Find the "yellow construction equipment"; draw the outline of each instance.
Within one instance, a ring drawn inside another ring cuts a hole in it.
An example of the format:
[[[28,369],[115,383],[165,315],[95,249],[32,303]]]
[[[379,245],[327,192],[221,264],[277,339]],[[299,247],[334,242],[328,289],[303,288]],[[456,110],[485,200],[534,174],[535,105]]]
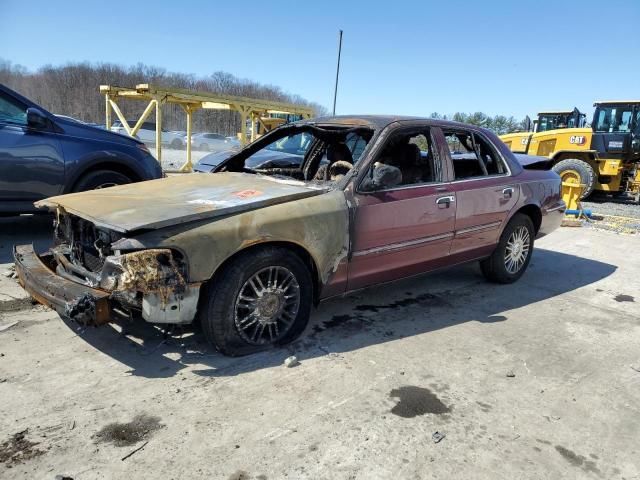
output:
[[[156,158],[161,163],[162,147],[162,106],[169,103],[179,104],[185,112],[187,120],[186,161],[179,170],[182,172],[192,171],[191,151],[192,117],[194,111],[201,109],[233,110],[239,112],[241,129],[238,136],[242,144],[255,140],[260,125],[266,130],[271,115],[294,115],[300,118],[309,118],[314,114],[311,108],[298,105],[252,98],[193,91],[185,89],[156,86],[151,84],[139,84],[134,88],[105,85],[100,85],[100,91],[105,97],[105,127],[110,130],[112,122],[112,112],[114,112],[129,135],[134,136],[151,113],[155,111],[156,123]],[[134,126],[129,125],[117,102],[122,99],[129,99],[149,102]],[[250,128],[250,137],[247,136],[247,128]],[[282,124],[285,120],[278,119]]]
[[[559,174],[564,182],[571,180],[585,185],[581,198],[586,198],[594,191],[632,195],[636,202],[640,202],[640,101],[600,101],[594,103],[595,111],[591,128],[571,128],[555,129],[533,133],[528,141],[526,150],[518,152],[548,157],[553,162],[553,170]],[[508,142],[512,138],[505,135],[500,138]]]
[[[584,127],[586,120],[586,115],[582,113],[576,108],[572,110],[562,111],[551,111],[539,112],[537,118],[533,123],[533,128],[529,131],[516,132],[503,135],[500,137],[507,146],[515,153],[527,153],[531,137],[534,133],[567,128],[577,128]]]

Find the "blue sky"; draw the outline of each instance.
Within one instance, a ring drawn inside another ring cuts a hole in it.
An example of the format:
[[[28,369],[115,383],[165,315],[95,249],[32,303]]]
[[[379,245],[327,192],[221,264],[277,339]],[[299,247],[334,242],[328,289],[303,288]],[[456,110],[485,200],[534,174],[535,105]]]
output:
[[[338,28],[345,30],[337,113],[392,113],[414,115],[478,111],[522,117],[542,109],[582,108],[591,118],[593,100],[640,98],[640,34],[640,0],[524,1],[485,0],[481,1],[332,1],[166,1],[117,3],[82,1],[0,0],[0,57],[33,70],[43,65],[83,61],[116,63],[130,65],[141,62],[174,71],[205,76],[220,70],[264,83],[273,84],[330,108],[332,103]]]

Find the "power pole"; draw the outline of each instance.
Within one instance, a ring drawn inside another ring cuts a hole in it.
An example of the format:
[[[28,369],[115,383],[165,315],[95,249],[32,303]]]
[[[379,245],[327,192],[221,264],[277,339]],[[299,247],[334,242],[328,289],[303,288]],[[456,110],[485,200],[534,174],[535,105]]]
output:
[[[340,66],[341,50],[342,44],[343,30],[339,30],[339,43],[337,63],[336,76],[334,92],[333,111],[333,116],[336,112],[336,106],[337,94],[339,75]]]

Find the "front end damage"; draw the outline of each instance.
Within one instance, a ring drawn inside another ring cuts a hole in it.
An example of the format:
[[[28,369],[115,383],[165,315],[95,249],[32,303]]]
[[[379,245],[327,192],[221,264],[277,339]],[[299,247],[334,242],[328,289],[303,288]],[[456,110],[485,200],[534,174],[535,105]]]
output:
[[[62,316],[86,325],[98,325],[106,323],[117,317],[127,317],[142,316],[147,322],[179,324],[192,323],[196,313],[200,287],[200,283],[189,283],[186,263],[180,252],[165,248],[141,249],[120,234],[95,225],[88,221],[66,213],[59,208],[55,225],[55,245],[45,255],[37,256],[31,246],[19,246],[15,248],[14,255],[20,283],[38,301],[53,308]]]

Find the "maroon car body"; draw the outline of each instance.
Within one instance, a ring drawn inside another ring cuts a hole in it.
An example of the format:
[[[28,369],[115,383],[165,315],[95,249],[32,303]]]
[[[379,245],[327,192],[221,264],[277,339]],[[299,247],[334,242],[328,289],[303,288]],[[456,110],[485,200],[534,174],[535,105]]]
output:
[[[531,257],[534,238],[550,233],[561,224],[565,207],[560,195],[560,176],[536,163],[525,169],[493,132],[473,126],[439,120],[384,116],[320,118],[282,126],[218,164],[215,174],[197,174],[47,199],[39,204],[57,212],[56,245],[47,255],[37,256],[29,246],[17,247],[15,255],[20,281],[33,296],[68,317],[94,324],[108,322],[117,311],[130,316],[141,313],[146,321],[156,323],[188,323],[199,320],[208,339],[223,352],[236,355],[292,340],[305,328],[313,304],[336,295],[465,262],[478,260],[487,279],[503,283],[515,281],[523,274]],[[286,166],[249,168],[251,156],[283,141],[300,145],[300,154],[288,155]]]

